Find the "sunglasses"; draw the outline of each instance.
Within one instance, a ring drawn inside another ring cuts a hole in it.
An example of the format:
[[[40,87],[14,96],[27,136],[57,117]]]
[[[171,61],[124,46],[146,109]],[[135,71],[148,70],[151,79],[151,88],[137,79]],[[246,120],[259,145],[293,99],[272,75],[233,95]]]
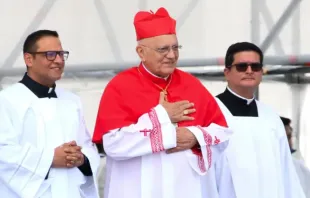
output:
[[[242,63],[238,63],[231,66],[231,67],[234,66],[235,66],[237,71],[239,72],[243,72],[247,71],[248,67],[250,66],[252,71],[254,72],[258,72],[262,70],[263,65],[260,63],[252,63],[240,62]]]

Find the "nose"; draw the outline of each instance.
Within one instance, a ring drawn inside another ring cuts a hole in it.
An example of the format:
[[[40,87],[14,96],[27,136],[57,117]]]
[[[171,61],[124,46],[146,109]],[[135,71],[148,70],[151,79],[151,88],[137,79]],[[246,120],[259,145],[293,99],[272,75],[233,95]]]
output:
[[[172,59],[176,58],[176,54],[173,49],[170,48],[170,49],[166,56],[167,58]]]
[[[248,64],[247,67],[246,73],[253,73],[253,71],[251,65]]]

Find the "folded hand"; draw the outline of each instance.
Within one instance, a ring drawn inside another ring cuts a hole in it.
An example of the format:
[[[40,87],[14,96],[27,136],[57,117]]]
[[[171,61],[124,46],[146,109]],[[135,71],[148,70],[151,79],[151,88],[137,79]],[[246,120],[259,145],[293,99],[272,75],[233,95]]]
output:
[[[52,167],[56,167],[61,168],[67,167],[68,168],[77,167],[83,164],[84,162],[84,156],[82,152],[81,151],[81,147],[77,145],[75,141],[74,141],[63,144],[55,149],[54,158],[53,160]]]
[[[176,129],[177,141],[177,146],[174,148],[170,149],[166,151],[168,153],[172,153],[181,151],[193,148],[197,143],[197,140],[193,133],[188,129],[184,127],[179,127]]]

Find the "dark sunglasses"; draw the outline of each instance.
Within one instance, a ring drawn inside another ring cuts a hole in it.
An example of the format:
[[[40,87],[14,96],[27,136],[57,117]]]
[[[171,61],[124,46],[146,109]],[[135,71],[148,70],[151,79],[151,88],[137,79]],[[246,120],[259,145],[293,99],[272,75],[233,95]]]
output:
[[[58,54],[60,58],[64,61],[68,59],[69,53],[68,51],[43,51],[41,52],[28,52],[28,53],[36,55],[34,54],[43,54],[46,58],[46,59],[50,61],[54,61],[56,58]]]
[[[252,63],[240,62],[242,63],[238,63],[231,66],[231,67],[234,66],[235,66],[237,71],[239,72],[243,72],[247,71],[248,67],[250,66],[252,71],[254,72],[258,72],[262,70],[263,65],[260,63]]]

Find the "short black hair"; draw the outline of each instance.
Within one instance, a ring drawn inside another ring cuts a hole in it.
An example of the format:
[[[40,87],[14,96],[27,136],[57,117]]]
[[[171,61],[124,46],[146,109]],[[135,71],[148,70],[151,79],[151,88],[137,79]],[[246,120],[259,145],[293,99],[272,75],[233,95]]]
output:
[[[230,67],[234,61],[234,55],[239,52],[248,51],[253,51],[259,54],[260,56],[260,63],[263,64],[263,53],[259,47],[252,43],[248,42],[237,42],[239,43],[232,44],[227,50],[225,58],[225,67]]]
[[[46,30],[39,30],[34,32],[29,35],[28,36],[25,41],[23,47],[23,53],[32,52],[36,52],[38,46],[36,45],[38,40],[39,40],[43,37],[49,36],[56,37],[58,38],[59,36],[57,32],[58,31]]]
[[[291,124],[291,120],[289,118],[283,117],[282,116],[280,117],[284,125],[285,126],[289,126]]]

